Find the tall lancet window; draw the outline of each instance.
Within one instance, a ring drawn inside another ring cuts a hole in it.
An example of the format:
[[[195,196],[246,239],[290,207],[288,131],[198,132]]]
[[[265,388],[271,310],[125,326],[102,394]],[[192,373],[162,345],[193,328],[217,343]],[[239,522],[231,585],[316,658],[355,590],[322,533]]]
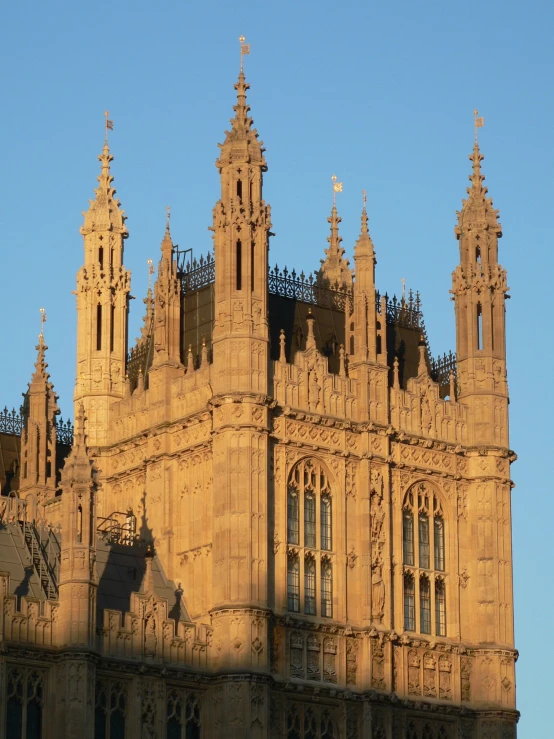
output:
[[[448,569],[446,545],[446,521],[438,493],[428,483],[422,482],[411,487],[406,494],[403,507],[402,524],[404,579],[403,595],[404,599],[404,630],[440,636],[447,636],[445,575]]]
[[[298,553],[289,553],[288,559],[287,584],[288,611],[299,612],[300,594],[300,570]]]
[[[287,567],[288,596],[287,600],[289,610],[297,610],[309,616],[332,617],[334,551],[332,494],[327,470],[317,459],[307,458],[298,462],[293,468],[289,476],[287,492],[287,543],[294,562],[298,561],[299,567],[293,566],[289,555]],[[291,594],[298,589],[299,601]],[[298,577],[298,587],[292,585]]]

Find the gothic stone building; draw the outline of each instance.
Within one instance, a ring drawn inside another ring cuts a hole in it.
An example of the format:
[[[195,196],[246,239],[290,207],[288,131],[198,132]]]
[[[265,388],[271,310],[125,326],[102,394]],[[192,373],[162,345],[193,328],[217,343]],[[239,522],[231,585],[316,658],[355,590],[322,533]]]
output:
[[[469,188],[455,228],[460,258],[451,280],[456,320],[456,354],[433,360],[417,295],[392,300],[376,291],[374,248],[364,207],[351,270],[342,250],[337,209],[333,206],[325,260],[313,278],[269,267],[270,208],[262,198],[266,159],[246,103],[247,84],[241,71],[233,120],[216,161],[222,191],[213,211],[213,256],[192,262],[173,243],[167,223],[155,283],[147,298],[144,325],[136,346],[128,352],[129,271],[124,266],[125,217],[113,188],[108,144],[102,149],[99,182],[82,226],[84,263],[77,276],[75,430],[57,420],[56,396],[46,368],[44,338],[39,339],[37,364],[20,415],[3,414],[0,524],[0,735],[15,739],[135,739],[513,739],[516,735],[510,496],[511,492],[505,340],[506,273],[497,260],[501,225],[483,182],[480,149],[474,146]]]

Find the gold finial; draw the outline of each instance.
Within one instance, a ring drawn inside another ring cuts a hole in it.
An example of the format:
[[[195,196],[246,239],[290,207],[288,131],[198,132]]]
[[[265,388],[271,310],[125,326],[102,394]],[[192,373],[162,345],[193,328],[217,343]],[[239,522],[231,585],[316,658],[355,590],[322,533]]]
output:
[[[114,125],[113,120],[109,120],[109,111],[106,110],[104,113],[105,119],[105,143],[107,146],[108,142],[108,131],[111,130],[113,131]]]
[[[363,207],[364,209],[366,208],[367,198],[367,194],[365,189],[362,190],[363,203]]]
[[[151,290],[151,286],[152,276],[154,273],[155,269],[153,263],[153,261],[150,257],[147,261],[148,267],[148,288],[149,292]]]
[[[484,117],[478,117],[478,111],[476,108],[474,111],[474,141],[477,146],[478,142],[478,128],[484,127]]]
[[[244,70],[244,56],[250,54],[250,44],[246,44],[244,35],[239,36],[240,48],[240,72],[242,73]]]
[[[169,229],[171,215],[171,211],[170,206],[166,206],[166,228]]]
[[[336,193],[341,192],[342,192],[343,188],[343,183],[337,181],[337,177],[334,173],[331,178],[332,179],[333,187],[333,205],[335,208],[336,204]]]
[[[402,278],[401,283],[402,281],[402,301],[405,302],[406,292],[406,282],[405,278]]]
[[[39,310],[40,314],[40,328],[39,339],[42,339],[44,335],[44,330],[43,328],[47,318],[45,310],[42,306]]]

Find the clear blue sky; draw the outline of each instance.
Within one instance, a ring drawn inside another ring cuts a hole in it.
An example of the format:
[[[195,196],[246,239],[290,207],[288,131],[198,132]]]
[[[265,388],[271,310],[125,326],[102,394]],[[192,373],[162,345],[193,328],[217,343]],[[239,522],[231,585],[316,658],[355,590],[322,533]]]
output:
[[[350,256],[358,232],[362,188],[367,188],[370,227],[378,255],[377,280],[382,291],[401,292],[401,279],[421,291],[432,351],[438,353],[455,347],[453,308],[449,300],[450,274],[458,258],[453,226],[467,183],[474,107],[486,118],[481,137],[486,180],[505,229],[499,257],[507,269],[512,296],[507,309],[512,445],[520,457],[514,468],[513,508],[517,645],[521,653],[518,668],[518,706],[522,712],[519,739],[550,737],[553,596],[552,577],[553,484],[545,461],[552,462],[553,365],[551,285],[554,262],[550,232],[553,196],[552,93],[554,6],[550,0],[437,2],[305,1],[212,3],[206,2],[91,2],[5,3],[0,32],[0,61],[3,71],[2,154],[0,175],[3,305],[0,333],[3,352],[0,405],[17,406],[33,368],[40,306],[46,307],[50,370],[64,416],[72,414],[75,336],[74,284],[83,255],[79,226],[96,182],[105,108],[116,123],[111,142],[115,183],[128,219],[125,265],[133,272],[132,337],[138,333],[147,279],[147,258],[156,259],[163,232],[166,205],[171,205],[173,238],[199,255],[210,248],[211,211],[219,192],[214,161],[232,110],[238,62],[238,35],[245,34],[253,51],[246,61],[254,121],[267,147],[266,199],[272,205],[275,236],[271,243],[270,262],[311,271],[318,267],[326,242],[333,172],[345,183],[339,201],[344,246]]]

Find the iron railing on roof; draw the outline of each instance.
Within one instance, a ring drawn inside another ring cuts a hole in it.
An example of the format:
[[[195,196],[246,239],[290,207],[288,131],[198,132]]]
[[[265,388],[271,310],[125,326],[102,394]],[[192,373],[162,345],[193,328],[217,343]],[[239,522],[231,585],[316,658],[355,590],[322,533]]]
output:
[[[403,297],[399,300],[394,294],[391,299],[387,294],[384,295],[386,307],[386,319],[387,323],[403,326],[408,328],[421,329],[423,326],[423,318],[421,308],[421,302],[419,292],[414,293],[410,290],[407,299]],[[376,297],[376,302],[377,310],[381,313],[381,295],[377,290]]]
[[[0,411],[0,433],[10,434],[20,436],[23,432],[25,425],[25,418],[22,412],[17,412],[14,408],[10,411],[5,407],[3,411]],[[54,420],[54,425],[56,429],[56,436],[59,443],[71,446],[73,444],[74,428],[70,418],[65,421],[61,418]]]

